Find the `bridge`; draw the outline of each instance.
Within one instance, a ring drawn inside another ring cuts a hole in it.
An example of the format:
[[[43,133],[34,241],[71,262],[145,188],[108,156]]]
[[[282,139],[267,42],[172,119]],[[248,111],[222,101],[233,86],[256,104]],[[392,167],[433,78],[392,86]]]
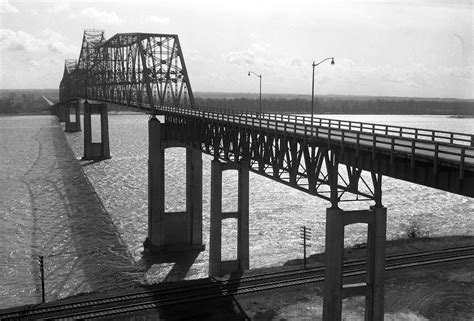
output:
[[[474,197],[474,136],[457,133],[301,116],[207,108],[196,106],[178,35],[139,33],[116,34],[106,41],[103,30],[85,30],[79,60],[66,60],[63,76],[60,85],[60,102],[53,105],[61,121],[66,121],[66,131],[81,131],[79,114],[81,107],[84,111],[84,159],[104,159],[110,157],[108,137],[107,105],[116,104],[131,107],[149,114],[148,207],[148,235],[144,243],[145,250],[156,255],[179,252],[201,251],[205,248],[202,239],[202,153],[212,155],[211,172],[211,198],[209,258],[209,274],[213,276],[249,269],[249,171],[329,201],[326,218],[326,268],[324,289],[323,320],[341,319],[342,299],[351,296],[366,296],[365,314],[368,320],[383,320],[385,250],[387,209],[382,205],[382,177],[386,176],[470,197]],[[367,245],[367,277],[365,283],[348,285],[342,283],[344,226],[356,223],[366,223],[368,228]],[[186,147],[186,185],[186,208],[185,212],[165,213],[164,177],[165,173],[165,148]],[[234,212],[222,212],[222,171],[238,170],[238,209]],[[223,219],[236,219],[238,228],[237,260],[221,261],[222,223]],[[92,143],[91,135],[91,113],[101,113],[101,143]],[[344,212],[339,206],[339,202],[373,200],[371,208]],[[76,116],[75,121],[71,120],[71,108]]]

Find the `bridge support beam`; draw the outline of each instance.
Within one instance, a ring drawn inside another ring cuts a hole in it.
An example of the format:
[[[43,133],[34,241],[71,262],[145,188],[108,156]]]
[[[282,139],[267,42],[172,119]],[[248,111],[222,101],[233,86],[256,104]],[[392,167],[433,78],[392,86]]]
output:
[[[66,114],[66,120],[65,131],[68,132],[77,132],[81,131],[80,112],[80,105],[79,101],[75,101],[65,106]],[[72,108],[75,119],[74,123],[71,119],[71,106]]]
[[[326,218],[326,245],[325,254],[326,258],[325,267],[324,295],[323,306],[323,320],[341,320],[342,312],[342,300],[347,297],[366,296],[365,313],[365,320],[383,320],[384,314],[384,282],[386,229],[387,210],[383,206],[372,206],[370,210],[344,211],[336,207],[327,209]],[[357,223],[364,223],[368,224],[367,249],[367,278],[365,283],[357,284],[343,284],[344,226]]]
[[[107,104],[103,103],[90,103],[86,101],[84,104],[84,153],[83,160],[101,160],[110,158],[109,139],[108,127],[108,123]],[[101,142],[92,142],[92,114],[100,114],[100,119]]]
[[[227,163],[222,163],[217,159],[213,159],[211,166],[211,202],[210,225],[209,271],[209,276],[218,276],[234,272],[237,272],[249,269],[249,169],[235,164]],[[237,212],[222,212],[222,172],[226,170],[238,170],[238,208]],[[238,224],[237,233],[237,258],[234,260],[222,261],[222,220],[229,219],[237,219]]]
[[[205,247],[202,242],[202,151],[192,148],[186,148],[186,212],[165,213],[165,149],[171,147],[177,147],[177,145],[164,139],[164,132],[165,126],[154,115],[149,122],[149,148],[148,171],[148,235],[144,243],[144,249],[146,253],[155,254],[169,254],[179,252],[189,252],[202,251]]]

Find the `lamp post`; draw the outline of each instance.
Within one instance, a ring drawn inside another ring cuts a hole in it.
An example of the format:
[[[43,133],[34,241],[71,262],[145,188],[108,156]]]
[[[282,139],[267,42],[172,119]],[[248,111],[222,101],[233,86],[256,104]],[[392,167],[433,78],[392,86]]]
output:
[[[261,112],[262,113],[261,96],[261,88],[262,74],[260,74],[260,75],[252,71],[249,71],[248,74],[248,76],[252,76],[250,75],[253,74],[258,77],[259,77],[260,82],[259,99],[259,112],[257,116],[258,117],[260,117]]]
[[[314,109],[314,79],[315,67],[319,65],[325,61],[330,60],[331,60],[331,65],[333,65],[335,64],[334,59],[334,57],[328,57],[330,58],[326,58],[321,61],[317,63],[316,64],[313,60],[312,67],[312,92],[311,111],[311,125],[313,125]]]

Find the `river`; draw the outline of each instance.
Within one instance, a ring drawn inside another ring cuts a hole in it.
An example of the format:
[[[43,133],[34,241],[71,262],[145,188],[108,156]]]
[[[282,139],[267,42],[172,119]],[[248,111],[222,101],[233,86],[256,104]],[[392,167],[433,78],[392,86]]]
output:
[[[109,126],[111,159],[93,163],[81,162],[84,171],[102,201],[109,216],[125,245],[123,256],[128,258],[134,279],[138,283],[144,284],[174,279],[167,276],[173,266],[171,262],[144,267],[142,259],[142,244],[147,234],[147,115],[135,114],[118,114],[110,113]],[[250,172],[250,268],[277,266],[293,259],[302,257],[299,235],[299,227],[304,225],[312,228],[311,248],[309,254],[324,251],[325,223],[325,209],[330,205],[327,201],[296,190]],[[387,239],[403,237],[408,226],[416,221],[428,236],[456,235],[472,235],[474,231],[474,199],[469,198],[389,178],[383,178],[383,205],[388,208]],[[446,116],[412,115],[323,115],[327,118],[341,119],[474,134],[474,119],[459,119]],[[184,149],[177,148],[166,150],[166,211],[178,211],[184,209],[185,201],[181,188],[184,184]],[[36,297],[24,289],[21,280],[28,271],[16,272],[11,268],[9,293],[0,293],[0,305],[23,304],[35,302]],[[210,166],[212,158],[203,154],[203,239],[208,249],[209,243]],[[230,210],[236,202],[236,174],[225,172],[223,176],[224,185],[223,210]],[[68,290],[48,294],[50,299],[58,298],[84,291],[95,290],[93,286],[86,287],[76,279],[72,278],[60,285]],[[236,232],[231,224],[224,224],[223,259],[230,259],[235,251]],[[207,276],[208,254],[207,249],[199,255],[186,275],[187,279]],[[357,224],[346,228],[346,246],[366,242],[365,226]],[[66,134],[69,143],[78,159],[83,155],[83,132]],[[366,209],[372,204],[368,202],[349,202],[341,204],[343,209]],[[63,262],[55,263],[69,265],[71,257],[65,257]],[[101,279],[101,274],[89,275],[89,279]],[[5,295],[14,296],[16,300],[4,299]],[[102,241],[91,239],[90,244]],[[71,271],[81,268],[72,266]],[[51,256],[55,252],[51,246]],[[17,234],[5,237],[18,237]]]

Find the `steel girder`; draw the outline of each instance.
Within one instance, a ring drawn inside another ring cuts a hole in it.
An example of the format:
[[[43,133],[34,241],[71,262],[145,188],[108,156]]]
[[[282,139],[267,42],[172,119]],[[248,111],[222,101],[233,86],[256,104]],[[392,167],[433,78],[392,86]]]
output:
[[[250,170],[263,176],[329,201],[335,206],[341,201],[368,200],[374,200],[376,204],[381,205],[381,175],[375,172],[364,172],[359,168],[341,163],[342,152],[339,148],[298,137],[285,135],[249,126],[223,122],[201,117],[171,113],[165,115],[165,139],[173,140],[198,149],[217,158],[234,163],[248,165]]]
[[[85,30],[79,61],[75,68],[66,67],[60,86],[60,95],[62,100],[74,97],[80,97],[131,106],[151,108],[153,114],[157,106],[195,106],[194,99],[182,51],[177,35],[136,33],[118,34],[106,41],[102,31]]]

